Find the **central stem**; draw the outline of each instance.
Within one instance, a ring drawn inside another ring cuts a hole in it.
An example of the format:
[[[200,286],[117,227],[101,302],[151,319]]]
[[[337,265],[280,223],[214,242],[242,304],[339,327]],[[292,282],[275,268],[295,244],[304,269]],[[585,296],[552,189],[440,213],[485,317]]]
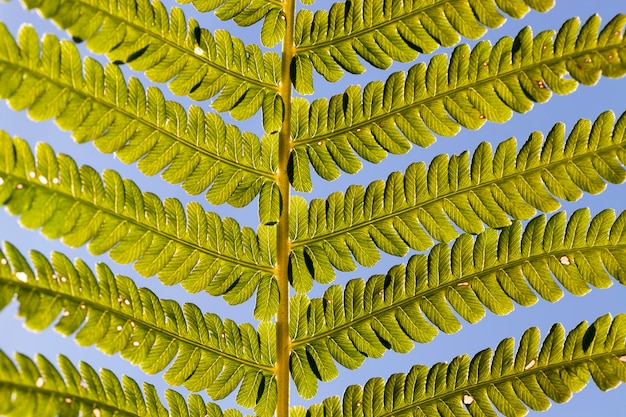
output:
[[[282,54],[281,81],[279,87],[279,93],[282,99],[284,109],[282,126],[279,135],[279,148],[277,181],[281,198],[281,211],[277,227],[277,244],[276,277],[278,284],[280,299],[276,319],[276,330],[277,360],[275,372],[277,384],[277,402],[276,417],[289,417],[290,397],[289,391],[290,385],[289,360],[291,349],[291,342],[289,332],[289,301],[290,295],[288,271],[290,247],[289,230],[289,209],[290,187],[288,175],[288,164],[291,151],[291,130],[290,126],[291,116],[291,64],[295,49],[294,40],[295,0],[284,0],[283,11],[286,24],[286,31],[283,39]]]

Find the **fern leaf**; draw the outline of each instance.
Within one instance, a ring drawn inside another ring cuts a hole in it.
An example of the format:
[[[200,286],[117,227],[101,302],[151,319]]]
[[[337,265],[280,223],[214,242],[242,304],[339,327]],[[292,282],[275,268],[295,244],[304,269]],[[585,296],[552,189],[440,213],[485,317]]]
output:
[[[608,390],[626,381],[626,346],[624,337],[626,333],[626,316],[622,314],[613,318],[609,315],[602,316],[590,325],[584,321],[566,335],[563,326],[557,322],[540,345],[538,328],[528,329],[522,336],[515,354],[513,339],[504,339],[493,352],[490,348],[480,352],[470,359],[467,355],[456,357],[449,363],[438,363],[430,368],[415,364],[407,374],[394,374],[385,382],[379,378],[370,379],[364,386],[350,385],[344,394],[343,400],[332,415],[338,416],[361,415],[367,416],[416,415],[481,415],[494,416],[498,413],[508,417],[524,416],[529,410],[543,411],[550,407],[552,401],[559,403],[565,402],[591,380],[602,390]],[[325,416],[328,405],[339,402],[338,397],[331,397],[318,404],[311,406],[306,415]]]
[[[426,3],[391,3],[378,0],[357,0],[359,1],[334,3],[326,10],[318,10],[314,13],[305,9],[298,12],[296,19],[296,42],[298,54],[311,60],[316,71],[330,81],[335,81],[343,76],[342,69],[355,74],[361,74],[365,68],[359,61],[358,56],[377,68],[388,68],[393,61],[412,62],[421,53],[431,53],[440,46],[451,47],[459,41],[460,35],[472,39],[479,39],[488,28],[497,28],[506,20],[498,11],[496,4],[505,13],[520,19],[532,8],[539,11],[547,11],[553,4],[552,0],[536,2],[524,0],[512,5],[491,0],[454,2],[443,0]]]
[[[216,417],[242,415],[237,409],[222,410],[214,403],[206,403],[199,394],[190,394],[186,399],[176,391],[168,389],[164,392],[168,407],[164,406],[154,387],[149,384],[144,384],[143,391],[131,377],[123,376],[121,381],[114,373],[107,369],[102,369],[99,374],[87,363],[81,362],[78,369],[65,355],[59,355],[58,368],[42,355],[37,355],[35,361],[22,354],[16,354],[15,363],[4,352],[0,351],[0,390],[5,399],[0,406],[0,413],[8,417],[16,417],[44,415],[92,415],[97,417],[107,415],[186,417],[210,415]]]
[[[231,20],[240,26],[250,26],[263,19],[261,34],[261,41],[264,46],[271,48],[278,44],[282,39],[282,35],[285,31],[286,25],[283,12],[280,3],[261,0],[178,0],[179,4],[192,3],[195,8],[200,12],[205,12],[214,11],[216,16],[222,20]]]
[[[434,135],[453,136],[463,127],[478,130],[486,121],[503,122],[509,119],[513,112],[525,113],[531,109],[534,102],[546,102],[552,93],[565,94],[572,92],[579,83],[590,85],[596,83],[600,76],[615,77],[623,75],[626,68],[621,58],[625,45],[623,33],[626,22],[626,15],[619,15],[599,30],[599,16],[593,16],[581,27],[578,19],[568,20],[558,32],[541,32],[533,38],[529,28],[522,30],[515,39],[508,37],[502,38],[493,47],[487,42],[479,42],[472,50],[466,45],[457,46],[448,60],[444,54],[433,57],[428,65],[420,63],[412,67],[407,73],[397,72],[391,75],[384,84],[378,81],[369,83],[362,89],[358,86],[349,87],[343,94],[334,96],[329,101],[319,99],[312,102],[309,109],[309,120],[297,131],[295,148],[306,150],[310,163],[319,175],[328,180],[334,179],[327,168],[322,170],[313,160],[321,154],[344,170],[341,159],[354,158],[353,151],[369,162],[380,162],[388,153],[397,154],[406,153],[413,144],[426,147],[436,140]],[[331,152],[330,142],[336,150]],[[301,78],[298,83],[307,84]],[[343,156],[336,156],[338,150]]]
[[[5,156],[0,163],[0,176],[3,180],[0,190],[0,200],[14,214],[19,214],[23,225],[30,228],[42,228],[43,234],[51,238],[61,238],[67,244],[76,248],[88,242],[89,251],[96,254],[108,252],[115,261],[125,264],[135,262],[134,268],[143,276],[157,275],[165,285],[182,284],[190,293],[205,290],[214,295],[224,295],[233,290],[246,286],[249,299],[260,282],[273,279],[272,264],[275,255],[271,252],[275,242],[267,238],[269,226],[260,226],[258,236],[249,228],[242,228],[231,218],[220,219],[215,213],[206,212],[198,203],[190,203],[185,210],[179,200],[169,198],[163,202],[153,194],[141,192],[131,180],[123,180],[115,171],[106,171],[102,179],[92,168],[85,166],[78,168],[73,160],[65,155],[55,156],[49,145],[40,144],[37,149],[37,161],[26,143],[18,138],[12,140],[5,132],[0,132],[0,148]],[[259,318],[270,319],[274,312],[261,308]],[[225,298],[231,302],[243,302],[241,294]],[[31,203],[46,202],[40,207]]]
[[[199,26],[197,21],[191,18],[187,21],[181,9],[174,7],[168,12],[161,3],[144,0],[135,0],[128,2],[89,0],[80,1],[30,0],[25,2],[27,7],[40,9],[45,17],[51,19],[77,39],[87,40],[87,47],[97,53],[106,53],[111,62],[127,63],[134,70],[145,71],[148,78],[155,82],[168,82],[173,93],[188,96],[195,100],[204,100],[217,96],[212,105],[217,111],[231,111],[234,117],[247,118],[258,111],[265,95],[275,95],[278,82],[264,66],[258,67],[264,60],[255,59],[263,54],[257,46],[247,45],[224,30],[218,30],[213,34]],[[280,61],[278,54],[267,52],[270,61]],[[249,99],[255,95],[260,99]]]
[[[606,182],[623,182],[626,178],[623,159],[625,113],[614,123],[614,113],[604,112],[592,123],[587,120],[579,120],[565,141],[564,125],[557,123],[544,140],[541,134],[534,132],[516,155],[515,139],[502,142],[493,155],[488,142],[478,146],[471,160],[466,153],[451,157],[441,155],[433,159],[429,167],[421,163],[411,164],[404,174],[392,173],[385,183],[378,181],[371,183],[364,192],[360,187],[352,186],[344,193],[334,193],[325,200],[314,200],[309,204],[308,223],[303,220],[308,216],[295,210],[291,222],[300,225],[294,244],[294,260],[313,253],[316,261],[308,266],[313,279],[329,282],[332,269],[323,265],[328,264],[339,270],[354,270],[354,263],[337,260],[336,254],[348,248],[357,262],[369,267],[379,260],[378,249],[397,256],[403,256],[409,249],[424,250],[431,246],[432,240],[448,242],[459,234],[453,223],[467,233],[477,234],[487,226],[497,229],[510,224],[509,216],[518,219],[528,219],[538,210],[550,213],[561,205],[555,198],[576,200],[585,192],[597,194],[604,189]],[[299,289],[298,277],[293,277],[294,288]]]
[[[115,152],[122,161],[129,163],[137,161],[141,171],[150,176],[162,171],[162,177],[171,183],[181,183],[184,190],[192,194],[202,193],[208,188],[207,199],[213,204],[229,203],[240,207],[246,205],[257,195],[275,194],[273,176],[277,161],[275,135],[267,135],[260,140],[249,132],[241,133],[236,127],[226,124],[214,114],[204,112],[200,107],[192,106],[187,112],[177,103],[165,100],[158,89],[151,87],[146,91],[138,80],[131,77],[127,85],[117,65],[109,64],[105,69],[96,61],[89,58],[81,65],[77,48],[69,41],[60,41],[52,35],[45,35],[40,48],[35,31],[29,26],[21,27],[18,47],[4,25],[0,25],[0,37],[7,47],[0,57],[3,63],[0,78],[5,81],[0,89],[0,95],[17,111],[28,107],[30,116],[37,121],[55,117],[61,127],[74,132],[74,138],[81,143],[93,140],[98,149],[107,153]],[[268,210],[263,210],[265,222],[275,221]]]
[[[564,295],[561,287],[579,297],[590,291],[589,285],[605,289],[613,283],[611,276],[626,286],[626,270],[621,262],[626,256],[626,212],[622,212],[616,220],[612,211],[606,210],[591,219],[588,208],[573,213],[568,223],[562,211],[546,221],[543,215],[531,220],[523,231],[519,222],[503,229],[498,237],[496,230],[489,229],[473,239],[470,235],[463,235],[450,246],[438,243],[428,255],[413,255],[406,264],[392,267],[386,275],[374,275],[366,282],[360,279],[349,280],[343,291],[336,285],[329,287],[322,298],[309,300],[304,295],[294,300],[290,329],[294,350],[299,351],[314,345],[319,353],[322,349],[342,366],[354,369],[367,357],[381,355],[388,348],[403,353],[411,350],[414,342],[429,343],[440,330],[446,333],[456,333],[461,327],[455,313],[469,323],[476,323],[485,316],[485,308],[498,315],[509,314],[513,308],[512,301],[524,306],[534,304],[539,296],[553,303]],[[308,363],[314,374],[319,362],[311,357]],[[521,261],[531,254],[532,260]],[[318,379],[322,379],[324,374],[317,372]]]
[[[27,328],[39,331],[51,326],[64,335],[73,335],[81,346],[95,345],[106,354],[118,353],[150,374],[165,371],[164,378],[171,386],[183,386],[192,391],[208,390],[225,371],[215,364],[236,365],[263,378],[271,378],[275,356],[267,343],[273,344],[268,323],[263,325],[263,338],[248,324],[236,325],[230,320],[223,321],[215,314],[202,312],[193,304],[180,305],[172,300],[161,300],[148,289],[136,287],[130,278],[113,274],[105,264],[98,264],[95,275],[80,259],[74,264],[62,254],[54,252],[49,260],[34,250],[30,255],[34,270],[20,253],[10,244],[5,243],[5,252],[1,252],[0,279],[2,283],[3,301],[0,307],[4,308],[15,293],[19,304],[18,315],[24,318]],[[248,385],[244,380],[237,396],[257,398],[271,386]],[[242,380],[233,378],[229,393],[237,387]],[[255,405],[246,400],[244,406],[251,407]]]

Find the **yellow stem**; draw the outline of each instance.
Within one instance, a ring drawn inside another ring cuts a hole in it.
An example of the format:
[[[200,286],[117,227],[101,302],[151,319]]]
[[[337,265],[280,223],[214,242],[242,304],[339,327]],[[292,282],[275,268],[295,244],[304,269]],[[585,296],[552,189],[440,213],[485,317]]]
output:
[[[275,372],[277,384],[277,402],[276,417],[288,417],[290,404],[289,358],[291,350],[291,342],[289,332],[289,286],[288,271],[290,246],[289,235],[289,205],[290,187],[287,168],[292,145],[290,122],[291,116],[291,94],[292,94],[290,69],[295,49],[294,38],[295,0],[285,0],[283,4],[283,11],[286,22],[286,32],[283,40],[281,78],[279,90],[284,106],[283,121],[279,135],[279,155],[277,180],[281,197],[281,212],[277,226],[277,249],[276,272],[280,298],[276,321],[277,362]]]

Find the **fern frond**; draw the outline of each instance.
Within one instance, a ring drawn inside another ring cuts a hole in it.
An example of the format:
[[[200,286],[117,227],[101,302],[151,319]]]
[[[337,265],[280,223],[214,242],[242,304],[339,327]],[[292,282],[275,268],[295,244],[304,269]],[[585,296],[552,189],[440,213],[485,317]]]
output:
[[[183,189],[193,195],[209,190],[205,197],[213,204],[229,203],[239,207],[246,205],[259,194],[272,194],[275,187],[274,174],[277,163],[277,139],[275,134],[264,136],[262,140],[248,132],[242,133],[235,126],[224,123],[216,114],[204,112],[200,107],[192,105],[187,112],[179,103],[165,100],[162,93],[155,87],[144,88],[137,79],[131,78],[127,84],[118,66],[109,63],[104,70],[96,60],[87,58],[82,65],[78,50],[71,41],[60,41],[52,35],[46,35],[40,47],[35,30],[29,26],[23,26],[18,35],[19,47],[15,42],[5,26],[0,23],[0,41],[4,46],[0,52],[0,94],[16,111],[28,108],[30,117],[36,120],[56,118],[61,128],[72,131],[76,141],[82,143],[93,140],[99,150],[106,153],[114,152],[125,163],[138,162],[138,168],[148,176],[162,171],[162,177],[172,183],[182,183]],[[265,222],[276,221],[269,213],[278,211],[270,207],[262,211]]]
[[[318,354],[309,356],[310,360],[301,366],[308,367],[310,378],[325,380],[332,379],[333,372],[321,373],[331,367],[331,358],[348,369],[356,369],[366,357],[380,358],[388,349],[403,353],[413,350],[414,342],[429,343],[440,330],[451,335],[462,329],[457,315],[473,325],[485,316],[485,308],[498,315],[510,314],[515,304],[530,306],[540,297],[553,303],[563,297],[563,289],[579,297],[590,291],[589,285],[599,288],[607,288],[613,284],[611,277],[626,286],[626,211],[616,219],[612,210],[603,211],[591,220],[588,208],[575,211],[567,223],[564,211],[554,215],[546,222],[545,214],[529,221],[524,231],[519,221],[498,233],[490,228],[473,239],[470,235],[463,235],[450,246],[438,243],[427,255],[413,255],[406,264],[393,266],[386,275],[374,275],[369,280],[355,279],[348,282],[343,291],[337,284],[329,287],[322,298],[309,299],[301,294],[292,299],[290,331],[294,350],[301,353],[314,349]],[[313,382],[301,377],[309,388]],[[320,357],[326,360],[323,364],[319,362]]]
[[[242,380],[255,379],[266,382],[261,386],[242,383],[238,394],[243,406],[252,407],[257,403],[247,401],[262,396],[268,398],[275,397],[275,393],[265,392],[275,390],[272,369],[275,357],[267,355],[273,352],[270,344],[274,325],[270,322],[260,323],[258,331],[248,324],[237,325],[231,320],[222,321],[216,314],[202,313],[196,305],[189,303],[182,306],[172,300],[161,300],[147,288],[137,288],[130,278],[113,274],[104,263],[97,264],[96,275],[79,259],[74,264],[62,254],[54,252],[50,261],[39,252],[32,251],[30,256],[34,270],[16,248],[5,242],[5,253],[0,252],[0,309],[4,308],[16,293],[19,304],[18,315],[25,319],[25,325],[32,330],[41,331],[53,325],[57,331],[67,336],[73,334],[78,344],[82,346],[94,345],[107,354],[118,353],[150,374],[164,371],[164,381],[173,386],[183,386],[192,391],[206,390],[215,399],[219,399],[236,389]],[[224,375],[230,367],[240,369],[234,374]]]
[[[409,248],[420,250],[428,249],[434,240],[448,243],[460,233],[453,223],[464,232],[475,234],[484,230],[484,224],[496,229],[509,225],[511,219],[529,219],[536,211],[551,212],[561,207],[557,198],[569,201],[577,200],[585,192],[596,194],[604,190],[606,182],[621,183],[626,179],[624,144],[626,139],[626,112],[614,123],[613,112],[604,112],[592,123],[584,118],[578,122],[565,141],[564,124],[556,124],[544,140],[540,133],[534,132],[516,155],[516,140],[512,138],[501,143],[493,154],[489,143],[479,144],[471,160],[467,152],[449,157],[444,154],[434,158],[429,167],[422,163],[413,163],[404,174],[393,172],[384,183],[381,179],[372,183],[365,189],[360,186],[350,186],[345,193],[335,192],[325,200],[313,199],[307,208],[294,209],[291,215],[293,250],[291,265],[300,275],[294,274],[294,287],[298,292],[308,291],[314,279],[325,284],[333,280],[335,269],[351,272],[355,267],[352,257],[363,266],[373,266],[380,258],[379,250],[398,256],[406,254]],[[293,207],[307,205],[301,197],[293,197]]]
[[[299,56],[309,59],[317,72],[329,81],[336,81],[343,76],[344,70],[356,74],[362,73],[366,68],[358,61],[360,57],[375,67],[386,69],[395,61],[404,62],[413,62],[420,53],[431,53],[440,46],[450,47],[459,42],[461,36],[472,39],[479,39],[490,28],[499,27],[506,20],[497,9],[516,18],[521,18],[532,8],[539,11],[547,11],[553,6],[554,0],[503,2],[492,0],[472,1],[468,0],[458,1],[442,0],[426,2],[386,2],[379,0],[357,0],[335,3],[326,10],[318,10],[314,13],[305,9],[298,12],[296,19],[296,43]]]
[[[27,356],[17,353],[15,363],[2,351],[0,351],[0,394],[4,400],[0,403],[0,414],[9,417],[49,416],[108,416],[115,415],[143,417],[153,416],[168,417],[197,417],[201,416],[220,417],[242,417],[241,411],[234,409],[222,410],[216,403],[206,403],[200,395],[192,394],[185,398],[174,390],[166,389],[165,396],[169,410],[163,404],[154,386],[145,383],[142,390],[132,378],[124,375],[121,382],[113,372],[107,369],[102,369],[99,374],[87,363],[81,362],[78,369],[65,355],[59,355],[57,367],[42,355],[37,355],[35,362]]]
[[[406,415],[428,416],[441,415],[468,416],[495,416],[498,412],[507,417],[516,417],[525,415],[529,409],[543,411],[549,408],[552,402],[565,403],[574,393],[580,391],[591,379],[604,392],[626,381],[626,315],[621,314],[613,318],[609,315],[601,316],[590,326],[584,321],[567,334],[561,324],[554,324],[540,346],[540,331],[534,327],[527,330],[520,340],[515,354],[513,338],[503,340],[493,352],[489,349],[479,352],[471,359],[466,355],[456,357],[449,363],[438,363],[431,367],[416,365],[406,374],[394,374],[385,382],[380,378],[371,379],[364,386],[352,385],[347,388],[341,401],[338,396],[328,398],[320,404],[311,406],[306,414],[315,417],[326,416],[325,410],[334,409],[333,416],[349,416],[380,417]]]
[[[231,20],[240,26],[250,26],[263,19],[260,35],[261,43],[267,47],[273,47],[279,43],[283,38],[286,28],[285,16],[282,7],[282,3],[276,0],[177,0],[180,4],[192,3],[199,12],[204,12],[215,11],[215,16],[222,20]]]
[[[78,167],[70,157],[61,154],[57,157],[48,144],[38,144],[36,161],[27,143],[18,138],[12,139],[4,132],[0,131],[0,149],[3,157],[0,161],[0,203],[6,205],[11,213],[21,216],[21,223],[28,228],[42,228],[42,233],[51,238],[61,238],[68,246],[77,247],[87,243],[90,251],[95,254],[109,253],[112,259],[123,264],[134,263],[135,270],[145,277],[156,275],[166,285],[180,284],[190,292],[206,291],[213,295],[222,295],[230,303],[242,303],[254,294],[260,283],[262,289],[274,290],[276,286],[273,270],[274,251],[273,228],[269,226],[260,226],[257,234],[248,227],[241,228],[233,218],[220,219],[215,213],[207,212],[196,202],[188,203],[186,211],[178,199],[168,198],[163,202],[154,194],[141,192],[133,182],[122,178],[114,171],[105,171],[103,178],[88,166]],[[256,307],[255,314],[259,319],[269,319],[274,314],[278,296],[275,290]],[[275,302],[266,304],[268,298]]]
[[[169,87],[174,94],[188,96],[195,100],[204,100],[217,96],[211,104],[218,111],[230,111],[234,118],[246,119],[258,111],[265,101],[272,102],[277,94],[278,74],[275,69],[280,67],[280,56],[272,52],[263,53],[257,45],[247,45],[224,30],[217,30],[212,34],[192,18],[187,21],[181,9],[174,7],[168,12],[159,1],[151,3],[147,0],[132,0],[120,2],[116,0],[26,0],[25,4],[29,9],[38,8],[45,18],[50,18],[77,40],[87,40],[86,46],[96,53],[104,53],[113,62],[127,63],[135,71],[145,71],[148,78],[155,82],[169,82]]]
[[[623,60],[626,43],[623,35],[626,15],[618,15],[600,30],[600,18],[594,15],[581,27],[578,19],[569,19],[555,35],[552,31],[544,31],[533,37],[529,28],[523,29],[516,38],[504,37],[492,47],[487,41],[480,42],[472,50],[466,44],[456,47],[448,61],[446,55],[436,55],[427,66],[420,62],[406,73],[396,72],[383,83],[379,81],[369,83],[363,90],[358,86],[351,86],[341,95],[313,101],[309,107],[301,110],[295,147],[299,157],[292,156],[292,182],[296,189],[306,191],[310,189],[309,162],[321,177],[331,181],[339,175],[339,169],[351,173],[361,168],[353,151],[367,161],[378,163],[389,153],[405,154],[413,144],[426,147],[435,141],[435,135],[454,136],[461,128],[478,129],[487,121],[504,122],[515,112],[524,113],[530,110],[535,102],[546,102],[552,93],[565,94],[573,92],[579,83],[587,85],[595,83],[600,76],[617,77],[626,73],[626,64]]]

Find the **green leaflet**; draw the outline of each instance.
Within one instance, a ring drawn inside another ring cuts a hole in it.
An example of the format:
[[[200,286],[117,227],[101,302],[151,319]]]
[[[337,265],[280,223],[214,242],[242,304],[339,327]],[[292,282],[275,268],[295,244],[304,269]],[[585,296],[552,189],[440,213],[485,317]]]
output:
[[[261,31],[261,43],[267,47],[273,47],[280,43],[284,37],[286,29],[285,16],[283,10],[273,5],[274,6],[267,14],[263,23]]]
[[[213,204],[228,203],[237,207],[245,206],[263,189],[271,186],[277,161],[276,135],[266,135],[260,140],[254,135],[227,124],[215,114],[205,113],[200,107],[192,105],[187,112],[179,103],[164,100],[163,94],[155,87],[144,88],[138,80],[131,77],[127,84],[118,66],[109,63],[104,70],[100,63],[88,57],[83,64],[73,43],[59,40],[51,35],[45,35],[40,47],[35,31],[29,26],[22,27],[18,36],[19,47],[4,25],[0,25],[0,36],[6,48],[0,55],[0,94],[15,110],[28,109],[31,117],[37,120],[56,118],[58,124],[64,129],[73,131],[74,138],[81,143],[93,140],[98,149],[107,153],[114,152],[125,163],[136,162],[143,174],[152,175],[161,172],[164,179],[171,183],[181,183],[184,190],[191,194],[200,194],[208,188],[207,199]]]
[[[79,415],[115,415],[186,417],[208,416],[212,417],[241,416],[240,412],[234,409],[222,410],[215,403],[206,403],[199,394],[191,394],[185,399],[181,394],[169,389],[164,392],[169,410],[165,407],[153,386],[145,383],[142,389],[131,377],[123,376],[121,381],[109,369],[102,369],[99,374],[87,363],[81,362],[78,368],[64,355],[59,355],[58,368],[43,356],[37,355],[35,361],[24,355],[17,353],[14,362],[4,352],[0,351],[0,390],[7,399],[0,404],[0,413],[9,417],[18,417],[26,415]],[[33,396],[33,391],[37,391],[37,395]]]
[[[289,363],[291,375],[298,391],[299,395],[306,399],[312,398],[317,393],[317,379],[309,363],[304,350],[293,350],[290,355],[290,359]]]
[[[388,68],[393,61],[411,62],[421,53],[431,53],[441,45],[448,47],[457,43],[461,36],[472,39],[478,39],[486,32],[486,27],[495,28],[503,24],[505,18],[497,11],[496,4],[506,14],[520,19],[532,8],[539,11],[546,11],[553,6],[553,0],[537,1],[500,2],[492,0],[478,1],[456,1],[442,0],[426,3],[382,3],[372,0],[359,0],[348,3],[334,3],[326,10],[318,10],[313,13],[306,9],[298,11],[296,19],[296,42],[299,52],[307,55],[313,60],[318,59],[327,60],[327,66],[314,65],[318,73],[330,81],[341,77],[344,70],[358,75],[365,69],[359,61],[360,57],[375,67]],[[332,77],[325,69],[329,66],[336,68]]]
[[[329,377],[333,372],[323,373],[317,359],[328,355],[342,365],[352,369],[368,356],[380,356],[387,348],[401,353],[411,351],[414,342],[429,343],[440,330],[449,333],[457,332],[461,326],[454,313],[470,323],[477,323],[485,314],[485,307],[497,315],[507,315],[513,308],[512,300],[521,305],[529,305],[536,302],[535,292],[548,301],[557,301],[562,295],[561,286],[575,295],[582,296],[590,290],[589,285],[604,288],[614,283],[610,276],[626,286],[626,269],[622,266],[626,255],[626,211],[616,219],[612,210],[605,210],[591,219],[588,208],[573,212],[568,222],[563,212],[557,213],[548,220],[543,215],[531,220],[523,231],[518,221],[498,233],[491,228],[473,238],[469,235],[461,235],[452,245],[438,243],[427,255],[413,255],[406,264],[392,267],[386,275],[375,275],[365,282],[360,279],[349,280],[343,291],[336,285],[328,287],[322,298],[309,299],[303,295],[293,298],[290,332],[295,349],[303,349],[315,344],[316,358],[308,354],[310,370],[320,379]],[[533,261],[520,261],[531,255]]]
[[[134,268],[144,276],[158,275],[159,279],[167,285],[181,284],[190,292],[205,290],[214,295],[223,295],[233,290],[233,284],[252,286],[246,296],[251,297],[258,282],[272,278],[273,242],[267,240],[267,231],[261,225],[259,237],[249,228],[242,228],[231,218],[220,219],[215,213],[206,212],[198,203],[190,203],[185,210],[178,200],[171,198],[163,202],[153,194],[141,192],[132,181],[122,179],[115,171],[106,171],[102,178],[89,166],[78,168],[72,159],[64,155],[55,156],[49,145],[41,144],[37,147],[37,160],[23,139],[9,139],[5,132],[0,132],[0,147],[5,158],[0,163],[0,200],[14,214],[19,214],[23,225],[30,228],[42,228],[43,234],[51,238],[62,238],[65,244],[76,247],[87,243],[90,251],[97,254],[108,252],[113,259],[121,263],[135,263]],[[244,299],[230,297],[229,302],[244,302]]]
[[[65,335],[74,334],[77,342],[82,346],[95,345],[107,354],[120,353],[122,357],[139,366],[149,374],[166,370],[164,378],[171,386],[183,386],[192,391],[200,391],[212,387],[215,379],[224,372],[218,364],[243,366],[246,371],[260,373],[261,378],[270,377],[272,364],[276,361],[273,348],[273,324],[268,322],[260,326],[259,334],[250,324],[235,325],[231,320],[222,321],[216,314],[202,312],[193,304],[180,305],[172,300],[160,300],[148,288],[137,288],[129,277],[115,276],[105,264],[98,264],[95,275],[83,261],[77,260],[74,264],[62,254],[54,252],[49,262],[41,253],[33,251],[30,256],[34,270],[22,255],[10,244],[5,243],[5,253],[1,253],[0,276],[3,297],[2,308],[16,294],[20,305],[18,315],[24,318],[27,327],[40,331],[54,324],[55,329]],[[251,395],[248,391],[256,389],[253,398],[272,387],[261,388],[257,385],[242,384],[238,395],[242,397]],[[240,379],[232,381],[231,392],[239,385]]]
[[[313,94],[314,90],[312,75],[312,65],[310,61],[300,55],[296,55],[291,63],[291,72],[294,73],[293,82],[294,89],[300,94],[307,95]]]
[[[342,94],[326,99],[317,99],[310,104],[309,117],[294,134],[297,149],[328,142],[337,143],[338,150],[345,158],[354,158],[354,152],[367,161],[377,163],[386,157],[387,153],[405,154],[413,144],[425,147],[435,141],[434,135],[455,136],[461,128],[478,129],[487,121],[504,122],[515,112],[524,113],[530,110],[535,102],[546,102],[553,94],[569,94],[580,84],[592,85],[601,77],[621,77],[626,71],[626,67],[622,60],[625,43],[623,33],[626,15],[618,15],[601,29],[599,16],[593,16],[581,27],[578,19],[569,19],[557,33],[543,31],[533,38],[529,27],[520,31],[516,38],[504,37],[492,46],[487,41],[479,42],[472,50],[465,44],[455,48],[449,59],[444,55],[433,56],[428,65],[419,62],[406,73],[398,72],[391,74],[385,83],[374,81],[363,87],[351,86]],[[319,175],[328,180],[335,179],[336,173],[315,163],[309,151],[311,165]],[[313,80],[304,78],[310,71],[296,71],[295,85],[309,85]],[[305,59],[309,52],[297,56],[298,68],[308,68]],[[339,158],[333,157],[338,168],[345,170]],[[300,191],[300,184],[292,182],[293,186]]]
[[[248,117],[258,111],[266,94],[273,94],[278,81],[266,67],[265,59],[256,45],[244,45],[242,41],[233,37],[226,31],[218,30],[213,34],[199,26],[194,19],[186,20],[181,8],[172,8],[169,14],[160,2],[150,3],[146,0],[113,1],[85,0],[77,3],[73,1],[31,0],[26,2],[27,7],[40,9],[46,17],[53,20],[77,39],[87,40],[87,46],[96,53],[105,53],[112,62],[126,63],[134,70],[145,71],[148,78],[156,82],[169,82],[170,89],[177,95],[187,95],[195,100],[205,100],[217,95],[213,107],[219,111],[231,111],[241,117]],[[272,60],[279,60],[277,55]]]
[[[379,260],[379,250],[401,257],[410,249],[425,250],[431,246],[432,240],[448,242],[459,234],[453,223],[466,233],[479,234],[485,227],[500,228],[509,224],[511,219],[528,219],[538,210],[551,213],[561,205],[556,199],[577,200],[583,192],[600,193],[608,182],[622,183],[626,178],[626,171],[619,161],[622,157],[626,113],[615,122],[613,112],[604,112],[593,123],[580,119],[566,139],[563,124],[556,124],[545,139],[537,132],[532,134],[516,155],[515,139],[510,139],[500,144],[494,154],[488,143],[479,144],[471,159],[467,153],[456,156],[439,155],[427,166],[421,162],[410,165],[404,174],[392,173],[385,182],[375,181],[364,190],[359,186],[350,186],[345,193],[334,192],[325,200],[315,199],[309,203],[308,216],[298,208],[292,220],[298,225],[297,235],[292,235],[294,251],[292,267],[302,254],[314,253],[316,262],[308,264],[309,274],[316,280],[330,281],[329,274],[333,268],[343,271],[353,271],[356,265],[345,258],[349,252],[360,265],[371,266]],[[518,302],[532,305],[534,295],[519,293]],[[505,277],[514,287],[517,277]]]
[[[336,404],[335,416],[362,415],[368,417],[379,417],[404,414],[431,416],[440,411],[444,415],[495,415],[496,410],[503,415],[509,417],[526,415],[528,409],[543,411],[550,407],[552,401],[559,403],[565,402],[591,379],[602,390],[608,390],[626,380],[626,342],[626,316],[622,314],[613,318],[609,315],[602,316],[590,325],[584,321],[566,335],[562,324],[554,324],[541,346],[538,329],[532,328],[523,333],[515,353],[513,339],[504,339],[493,353],[491,348],[480,352],[471,359],[466,355],[454,358],[450,363],[438,363],[430,368],[415,364],[407,374],[393,374],[387,381],[377,378],[370,379],[364,386],[352,385],[347,388],[341,401],[336,397],[329,398],[309,409],[312,416],[325,416],[329,405]]]

